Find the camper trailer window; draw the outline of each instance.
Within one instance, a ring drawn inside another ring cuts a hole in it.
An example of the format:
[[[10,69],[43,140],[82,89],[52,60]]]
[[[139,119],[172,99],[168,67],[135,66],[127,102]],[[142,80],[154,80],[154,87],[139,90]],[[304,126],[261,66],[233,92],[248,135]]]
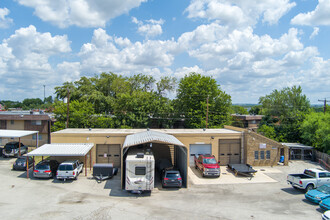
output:
[[[146,167],[135,167],[135,175],[145,175],[146,173]]]

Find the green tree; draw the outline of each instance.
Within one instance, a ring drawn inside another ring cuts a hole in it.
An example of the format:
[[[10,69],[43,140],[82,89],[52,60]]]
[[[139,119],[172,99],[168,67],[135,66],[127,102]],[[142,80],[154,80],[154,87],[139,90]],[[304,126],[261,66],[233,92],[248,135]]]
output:
[[[232,105],[231,108],[231,113],[236,114],[244,115],[248,114],[248,113],[247,109],[241,106],[237,105]]]
[[[230,115],[231,97],[219,88],[220,87],[212,77],[207,76],[203,76],[197,73],[191,73],[180,80],[179,86],[177,90],[177,98],[175,101],[175,108],[178,112],[178,117],[182,117],[186,119],[185,124],[190,128],[205,128],[206,124],[207,100],[208,100],[209,113],[208,116],[208,127],[221,127],[225,124],[230,121]]]
[[[92,117],[94,113],[93,105],[90,103],[86,101],[82,102],[76,101],[78,100],[74,100],[70,102],[69,109],[69,123],[68,127],[71,128],[89,128],[91,127],[93,122]],[[67,104],[60,101],[56,101],[54,104],[54,110],[56,121],[53,126],[52,129],[54,131],[60,130],[65,128],[67,117]]]
[[[302,135],[302,139],[304,144],[312,146],[320,150],[321,151],[328,152],[329,155],[330,153],[330,113],[317,113],[313,112],[309,114],[308,114],[303,122],[301,126]]]
[[[277,140],[277,136],[275,130],[276,129],[272,126],[268,126],[265,124],[261,125],[258,129],[258,132],[267,137],[274,140]]]
[[[95,113],[99,115],[99,119],[95,119],[91,125],[97,127],[103,126],[107,127],[112,126],[120,128],[126,127],[141,128],[149,127],[150,123],[150,118],[161,118],[161,115],[168,113],[172,108],[170,100],[164,96],[166,93],[174,90],[175,82],[174,78],[167,77],[161,78],[158,82],[151,76],[140,74],[134,75],[130,77],[124,77],[111,73],[102,73],[93,77],[82,77],[73,83],[66,82],[61,86],[55,88],[57,98],[62,99],[68,96],[68,92],[70,92],[70,101],[87,102],[92,105]],[[112,119],[109,118],[110,115],[116,115]],[[169,128],[169,125],[164,126]]]
[[[252,106],[249,111],[249,114],[254,115],[261,115],[262,113],[262,107],[259,105],[254,105],[256,106]]]
[[[24,110],[35,109],[40,108],[42,106],[43,102],[40,98],[26,98],[28,99],[24,99],[22,103],[23,104],[23,108]]]
[[[270,94],[259,98],[259,104],[261,104],[263,113],[267,116],[262,119],[260,126],[264,124],[268,125],[273,127],[276,133],[276,140],[283,142],[301,142],[301,132],[300,127],[304,119],[306,114],[310,112],[310,105],[309,101],[306,96],[302,94],[302,90],[300,86],[294,86],[290,88],[287,87],[279,91],[275,90]]]

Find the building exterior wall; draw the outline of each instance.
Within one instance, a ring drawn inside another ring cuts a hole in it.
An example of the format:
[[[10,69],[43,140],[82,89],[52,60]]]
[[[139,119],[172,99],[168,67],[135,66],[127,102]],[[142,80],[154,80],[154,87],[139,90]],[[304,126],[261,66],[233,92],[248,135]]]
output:
[[[241,131],[245,134],[243,136],[244,142],[244,151],[246,152],[244,155],[244,162],[253,166],[273,166],[277,165],[280,159],[281,153],[282,148],[284,159],[284,165],[288,165],[289,153],[289,147],[284,146],[280,143],[273,140],[251,131],[245,129],[232,127],[233,126],[225,126],[225,128]],[[260,158],[260,151],[264,151],[264,159]],[[268,160],[266,157],[266,152],[270,150],[270,157]],[[256,150],[258,153],[258,159],[255,159],[255,154]]]
[[[5,129],[12,130],[24,130],[24,121],[12,120],[7,120],[7,128]]]
[[[96,144],[118,144],[122,147],[125,140],[127,134],[120,134],[92,133],[88,134],[84,133],[52,133],[52,143],[94,143],[94,146],[91,151],[93,164],[96,162]],[[241,134],[239,133],[228,134],[220,133],[195,134],[193,133],[188,134],[184,133],[180,134],[176,133],[175,134],[171,134],[179,140],[186,146],[187,150],[187,166],[189,166],[189,148],[190,144],[212,144],[212,153],[218,161],[219,147],[219,139],[241,139]]]

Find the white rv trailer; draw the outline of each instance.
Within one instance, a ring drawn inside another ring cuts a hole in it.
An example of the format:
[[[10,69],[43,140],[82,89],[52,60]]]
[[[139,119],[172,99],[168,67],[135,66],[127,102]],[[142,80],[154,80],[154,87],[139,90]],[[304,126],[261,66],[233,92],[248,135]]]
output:
[[[154,186],[155,164],[154,156],[151,151],[146,151],[143,149],[130,149],[127,156],[125,164],[126,164],[125,177],[125,189],[128,191],[136,192],[149,191],[153,190]]]

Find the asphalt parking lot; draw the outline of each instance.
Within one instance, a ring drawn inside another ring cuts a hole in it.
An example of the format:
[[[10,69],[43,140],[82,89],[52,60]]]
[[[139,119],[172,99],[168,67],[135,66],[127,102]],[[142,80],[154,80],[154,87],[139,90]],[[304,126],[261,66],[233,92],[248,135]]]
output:
[[[229,219],[321,219],[322,212],[318,205],[314,205],[305,200],[303,192],[294,189],[286,183],[286,177],[288,173],[297,173],[302,172],[304,168],[319,167],[315,164],[300,161],[291,163],[287,166],[280,166],[274,167],[275,171],[262,173],[274,181],[266,182],[207,184],[190,180],[189,189],[162,189],[158,184],[152,193],[139,195],[128,193],[120,189],[120,175],[116,175],[113,179],[99,183],[89,177],[81,174],[77,181],[68,181],[64,182],[51,179],[43,180],[31,178],[27,179],[24,171],[11,171],[11,165],[16,159],[0,158],[0,201],[1,219],[81,219],[86,220],[97,219]]]

